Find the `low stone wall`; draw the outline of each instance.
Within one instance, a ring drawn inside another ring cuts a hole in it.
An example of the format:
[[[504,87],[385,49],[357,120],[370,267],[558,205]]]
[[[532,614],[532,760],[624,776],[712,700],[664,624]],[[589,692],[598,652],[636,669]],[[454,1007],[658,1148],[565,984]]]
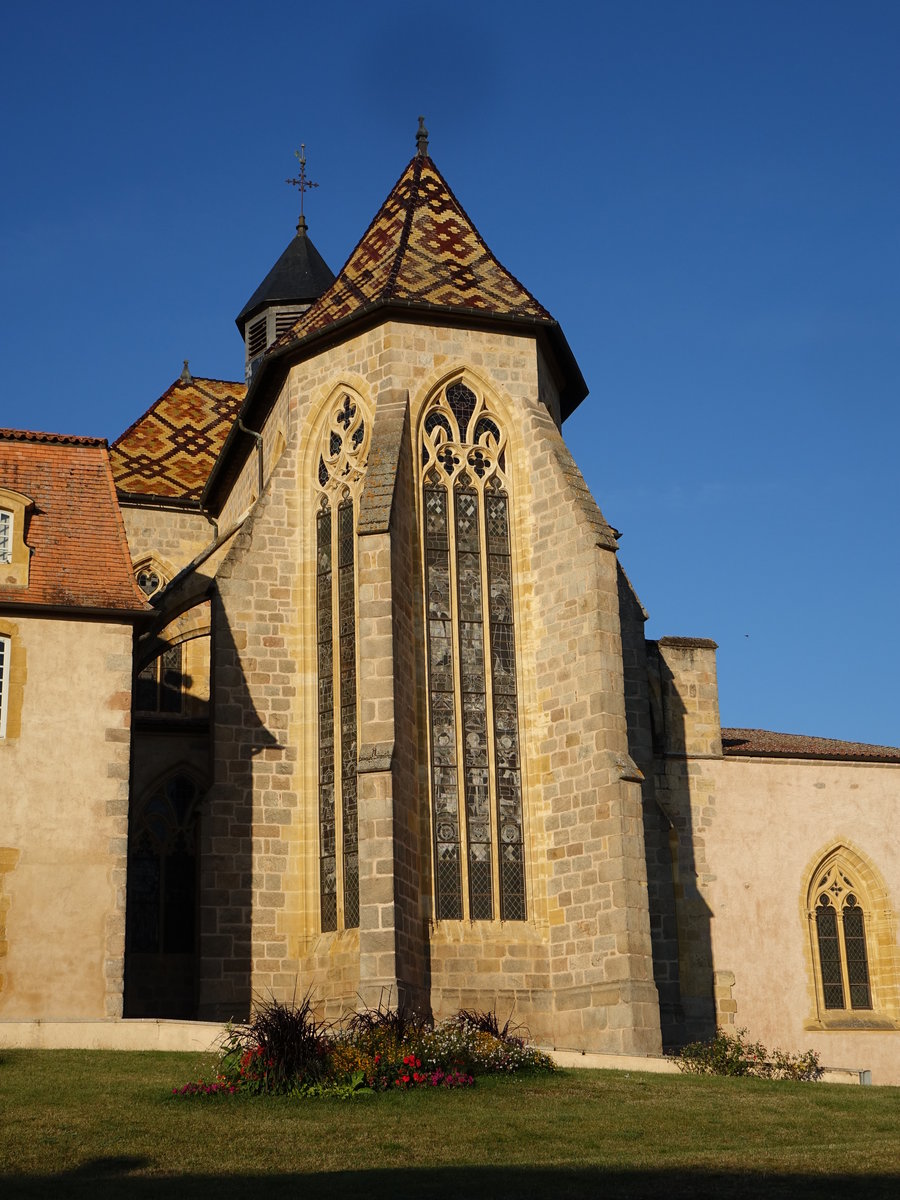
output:
[[[200,1052],[215,1051],[225,1033],[225,1027],[220,1023],[148,1019],[104,1021],[0,1021],[0,1049],[69,1049]],[[623,1055],[541,1047],[559,1067],[678,1074],[679,1069],[673,1057]],[[839,1068],[825,1068],[822,1082],[858,1085],[871,1083],[871,1071]]]

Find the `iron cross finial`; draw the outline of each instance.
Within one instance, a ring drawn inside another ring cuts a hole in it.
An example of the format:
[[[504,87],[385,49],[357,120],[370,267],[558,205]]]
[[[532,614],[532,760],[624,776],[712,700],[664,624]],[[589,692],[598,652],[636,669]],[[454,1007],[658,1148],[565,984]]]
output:
[[[301,144],[301,151],[295,151],[295,156],[300,164],[300,172],[298,177],[285,180],[288,185],[296,186],[300,192],[300,217],[298,225],[298,231],[307,228],[303,209],[305,192],[311,188],[319,187],[318,183],[310,181],[306,175],[306,167],[305,144]]]
[[[418,130],[416,136],[417,154],[423,157],[428,155],[428,132],[425,126],[425,117],[420,115],[418,119]]]

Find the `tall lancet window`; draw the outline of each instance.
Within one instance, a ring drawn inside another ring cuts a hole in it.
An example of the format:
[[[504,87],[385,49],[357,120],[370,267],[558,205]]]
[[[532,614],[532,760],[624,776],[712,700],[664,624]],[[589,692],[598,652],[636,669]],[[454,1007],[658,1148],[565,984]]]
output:
[[[370,420],[359,397],[343,392],[333,405],[317,465],[318,501],[316,516],[317,596],[317,688],[318,706],[320,881],[321,925],[323,932],[359,926],[358,818],[357,809],[357,750],[358,744],[356,562],[355,549],[358,503],[368,455]]]
[[[522,787],[520,756],[506,436],[483,398],[459,380],[447,386],[429,406],[422,424],[421,450],[430,724],[431,790],[435,862],[435,912],[437,919],[518,920],[526,919]]]

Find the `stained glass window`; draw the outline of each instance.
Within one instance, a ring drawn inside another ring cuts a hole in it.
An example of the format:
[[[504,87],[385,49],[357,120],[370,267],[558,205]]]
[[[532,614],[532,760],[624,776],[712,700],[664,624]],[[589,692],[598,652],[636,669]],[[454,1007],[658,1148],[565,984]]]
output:
[[[316,601],[319,779],[320,907],[323,932],[359,926],[358,816],[357,801],[358,733],[356,577],[355,533],[358,501],[366,466],[370,423],[359,398],[345,392],[333,404],[317,465],[316,476],[320,491],[316,519],[317,597]]]
[[[430,726],[431,790],[435,862],[435,912],[437,919],[489,919],[522,920],[526,919],[522,786],[519,758],[518,710],[509,505],[501,424],[488,412],[485,399],[460,380],[447,387],[430,405],[422,423],[423,515]]]
[[[195,950],[196,916],[197,802],[199,794],[197,785],[188,777],[179,773],[147,798],[134,815],[130,834],[127,912],[127,948],[140,953],[191,953]]]
[[[860,903],[857,887],[837,859],[819,877],[815,891],[815,928],[824,1006],[826,1010],[857,1009],[872,1009],[872,1004],[867,955],[864,911]]]
[[[169,647],[160,655],[145,666],[138,675],[135,696],[135,708],[137,712],[172,714],[182,714],[185,679],[183,665],[183,646],[178,644]]]

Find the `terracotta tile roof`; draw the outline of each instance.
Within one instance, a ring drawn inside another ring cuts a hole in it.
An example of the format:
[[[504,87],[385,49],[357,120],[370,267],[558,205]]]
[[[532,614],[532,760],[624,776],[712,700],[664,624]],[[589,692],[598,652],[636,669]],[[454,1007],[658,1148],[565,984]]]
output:
[[[721,728],[723,751],[726,756],[774,757],[856,761],[891,762],[900,763],[900,748],[872,745],[811,736],[778,733],[764,730],[737,728]]]
[[[122,519],[115,492],[105,440],[0,430],[0,485],[26,495],[33,503],[26,516],[25,541],[31,552],[27,587],[0,586],[0,604],[56,606],[137,612],[149,610],[145,597],[136,586]]]
[[[5,429],[0,429],[0,438],[7,440],[76,445],[107,447],[106,439],[27,430]]]
[[[246,395],[246,387],[241,383],[188,377],[175,381],[147,412],[116,440],[110,451],[110,459],[117,488],[123,493],[186,500],[199,498]]]
[[[275,347],[290,345],[376,303],[397,302],[552,322],[551,316],[535,298],[497,261],[428,155],[414,156],[334,282],[290,330],[274,343]]]

